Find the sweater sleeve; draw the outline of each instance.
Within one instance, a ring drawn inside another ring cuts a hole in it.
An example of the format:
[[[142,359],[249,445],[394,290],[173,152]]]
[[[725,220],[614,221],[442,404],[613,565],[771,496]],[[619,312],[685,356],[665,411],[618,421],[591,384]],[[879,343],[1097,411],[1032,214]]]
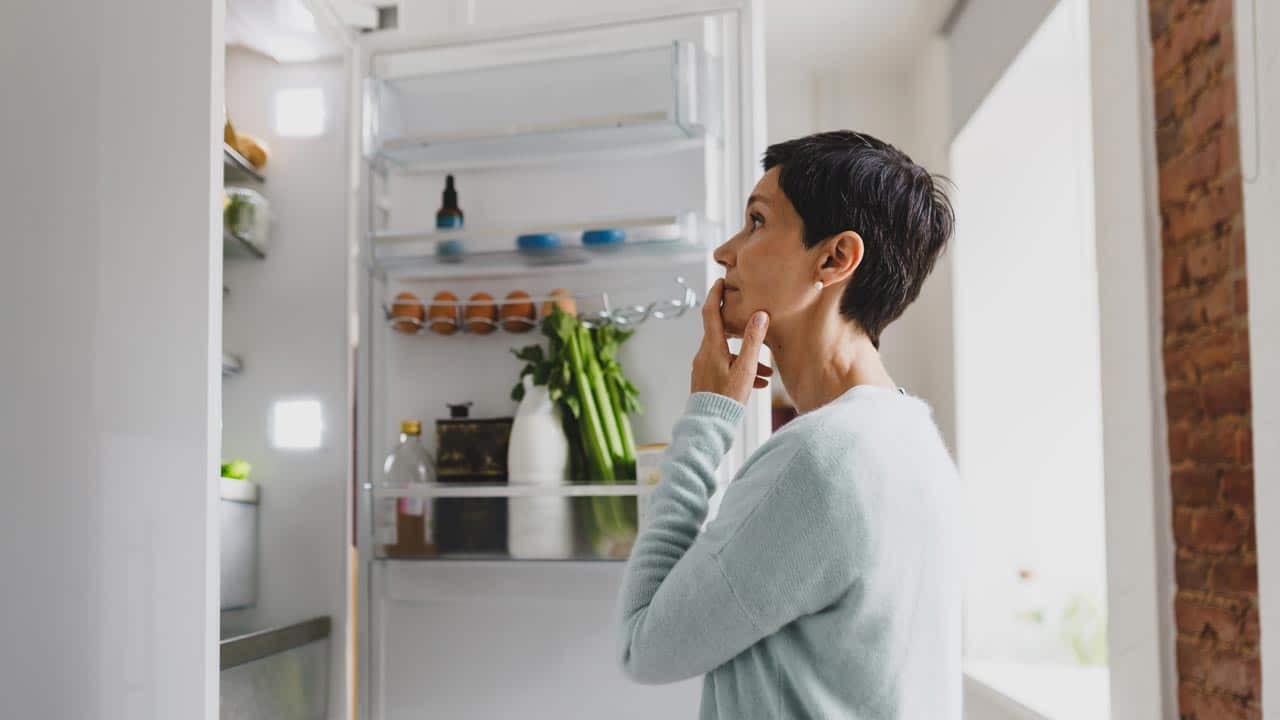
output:
[[[636,541],[626,567],[616,610],[619,660],[625,673],[638,682],[649,684],[673,682],[707,673],[796,618],[832,604],[853,580],[847,549],[850,531],[844,501],[825,489],[831,485],[811,477],[821,466],[803,446],[777,448],[774,461],[754,463],[754,468],[773,468],[736,476],[723,498],[716,518],[699,534],[715,484],[715,472],[727,451],[745,408],[735,400],[711,392],[692,393],[660,468],[660,483],[651,496],[647,525]]]

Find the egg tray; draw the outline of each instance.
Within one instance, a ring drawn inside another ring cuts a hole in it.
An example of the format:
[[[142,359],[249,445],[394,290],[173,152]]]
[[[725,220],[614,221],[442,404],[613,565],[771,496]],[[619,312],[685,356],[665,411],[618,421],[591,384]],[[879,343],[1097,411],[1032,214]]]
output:
[[[405,335],[421,335],[431,333],[439,335],[470,334],[491,334],[498,330],[509,333],[525,333],[537,327],[545,315],[535,318],[512,316],[495,320],[487,317],[463,317],[464,307],[478,305],[494,305],[531,304],[536,310],[541,302],[603,298],[604,310],[577,313],[577,317],[584,324],[592,328],[610,324],[625,328],[638,325],[650,319],[672,319],[682,316],[697,305],[697,295],[687,286],[683,277],[679,276],[674,279],[683,291],[679,299],[654,301],[646,304],[611,305],[608,294],[529,297],[510,299],[468,300],[432,300],[430,304],[403,300],[383,304],[384,317],[388,328]],[[419,319],[411,316],[395,316],[392,311],[392,305],[423,307],[424,311],[433,306],[454,305],[454,316]],[[438,332],[431,329],[431,325],[445,325],[450,332]],[[473,329],[473,324],[493,329],[486,332]]]
[[[456,316],[451,318],[439,317],[429,320],[421,320],[411,317],[397,317],[392,315],[389,306],[384,306],[387,326],[399,333],[409,335],[419,335],[428,334],[447,335],[460,333],[489,334],[497,330],[512,333],[528,332],[539,325],[540,321],[523,317],[511,317],[496,321],[489,318],[480,317],[465,319]],[[443,325],[452,329],[447,334],[431,329],[432,325]],[[471,327],[472,324],[485,326],[493,329],[487,332],[479,332]],[[519,327],[515,329],[504,328],[504,323]],[[438,302],[433,304],[442,305],[446,303]]]

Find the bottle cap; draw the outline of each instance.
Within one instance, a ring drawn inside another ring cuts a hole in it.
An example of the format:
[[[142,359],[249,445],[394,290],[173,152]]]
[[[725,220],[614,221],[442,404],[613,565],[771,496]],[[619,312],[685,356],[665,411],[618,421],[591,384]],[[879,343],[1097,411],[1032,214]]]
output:
[[[444,190],[442,199],[444,208],[457,209],[457,193],[454,184],[454,176],[450,174],[446,176],[446,185]]]
[[[419,435],[421,431],[421,423],[417,420],[403,420],[401,423],[401,433],[409,435]]]

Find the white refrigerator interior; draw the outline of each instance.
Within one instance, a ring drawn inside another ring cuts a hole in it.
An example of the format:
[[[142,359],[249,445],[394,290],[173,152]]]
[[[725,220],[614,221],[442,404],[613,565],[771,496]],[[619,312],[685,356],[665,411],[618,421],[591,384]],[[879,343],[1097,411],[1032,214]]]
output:
[[[580,314],[607,312],[638,323],[619,356],[627,377],[637,385],[644,413],[631,417],[636,444],[666,442],[688,396],[689,361],[701,339],[700,308],[710,282],[722,274],[710,251],[738,226],[745,196],[757,176],[763,139],[758,4],[745,1],[672,11],[657,16],[408,38],[393,32],[362,35],[353,54],[362,138],[351,151],[360,176],[353,202],[361,260],[357,288],[360,316],[356,377],[359,709],[361,718],[471,718],[686,717],[697,711],[700,678],[660,687],[637,685],[622,675],[615,653],[613,610],[624,562],[583,551],[561,561],[513,560],[500,553],[389,557],[373,538],[373,506],[400,499],[376,486],[404,419],[422,420],[424,445],[436,457],[435,420],[449,416],[446,404],[469,402],[472,419],[512,417],[516,403],[509,397],[523,363],[509,350],[546,339],[537,331],[401,332],[388,318],[398,294],[411,293],[427,305],[443,290],[464,301],[480,291],[500,300],[516,289],[531,295],[541,315],[542,299],[560,287],[574,294]],[[721,485],[768,433],[768,398],[755,397],[731,457],[721,466]],[[462,229],[434,230],[446,175],[453,175],[465,221]],[[517,252],[517,235],[556,232],[563,244],[555,251]],[[413,491],[434,503],[451,493],[477,492],[501,499],[511,490],[440,485]],[[623,229],[626,241],[604,249],[582,243],[584,230]],[[461,258],[440,252],[442,240],[462,244]],[[607,489],[632,504],[641,488]],[[549,492],[589,495],[594,490],[553,488]]]

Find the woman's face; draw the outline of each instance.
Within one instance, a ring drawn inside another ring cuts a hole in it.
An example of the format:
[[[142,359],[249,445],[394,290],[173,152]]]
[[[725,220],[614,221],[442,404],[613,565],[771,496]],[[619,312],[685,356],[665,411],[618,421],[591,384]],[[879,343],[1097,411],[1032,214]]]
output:
[[[806,292],[814,300],[813,284],[818,278],[815,272],[815,252],[803,248],[803,221],[778,184],[779,167],[775,167],[764,174],[753,190],[746,206],[742,228],[730,239],[715,249],[712,257],[726,269],[722,311],[723,324],[727,335],[741,336],[747,320],[755,310],[766,310],[770,315],[770,328],[799,312],[805,306]]]

